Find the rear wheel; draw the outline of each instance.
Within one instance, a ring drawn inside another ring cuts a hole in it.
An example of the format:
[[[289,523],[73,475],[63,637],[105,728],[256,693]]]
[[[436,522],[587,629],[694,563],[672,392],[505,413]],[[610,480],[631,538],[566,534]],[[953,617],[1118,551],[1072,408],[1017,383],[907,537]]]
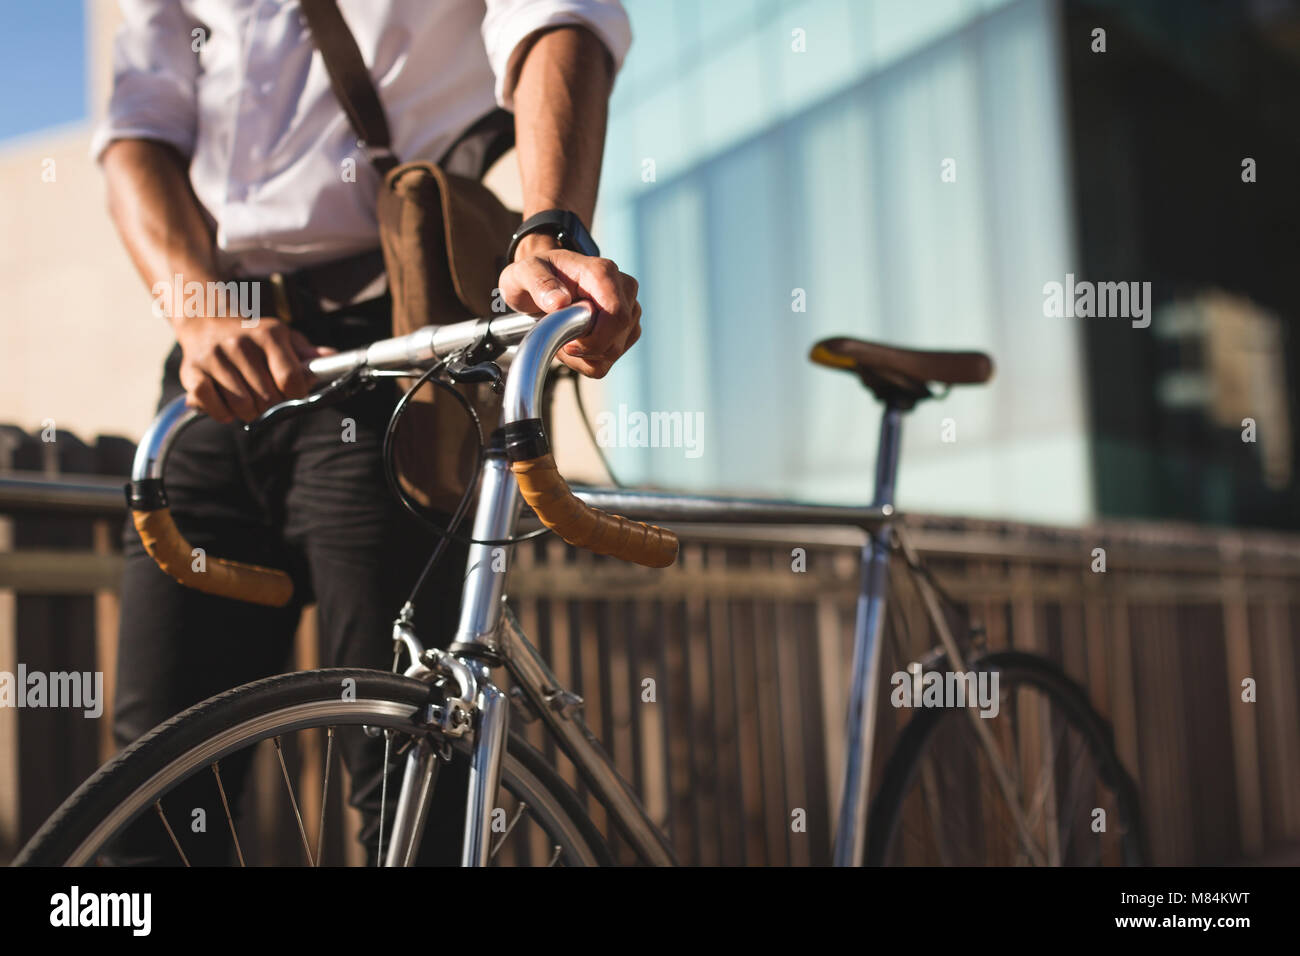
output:
[[[998,677],[997,715],[978,719],[990,733],[995,761],[965,708],[920,709],[905,728],[887,764],[869,819],[867,862],[871,865],[1142,865],[1143,843],[1136,787],[1115,751],[1111,728],[1091,706],[1084,691],[1047,660],[1018,652],[993,653],[971,664],[971,670]],[[947,672],[943,659],[931,670]]]
[[[160,725],[105,765],[60,806],[18,856],[17,865],[93,865],[107,856],[117,859],[118,838],[140,834],[175,865],[188,865],[203,852],[236,865],[268,861],[241,831],[239,812],[232,810],[232,767],[251,760],[250,750],[271,748],[283,776],[279,789],[283,826],[298,833],[299,862],[312,865],[343,865],[345,859],[320,860],[325,818],[344,809],[330,803],[329,776],[340,772],[335,736],[345,733],[378,735],[387,749],[389,771],[384,782],[384,816],[391,819],[401,780],[402,756],[411,746],[432,745],[450,759],[435,778],[435,787],[456,777],[447,770],[467,760],[468,745],[462,737],[445,746],[420,720],[435,693],[428,684],[385,672],[351,669],[327,669],[266,678],[210,698]],[[512,733],[503,763],[502,785],[493,819],[493,864],[599,865],[611,862],[608,851],[574,793],[536,751]],[[326,789],[308,794],[294,782],[283,755],[303,747],[320,747]],[[198,834],[190,823],[201,808],[205,825]],[[376,846],[366,848],[371,859],[383,858],[376,833]]]

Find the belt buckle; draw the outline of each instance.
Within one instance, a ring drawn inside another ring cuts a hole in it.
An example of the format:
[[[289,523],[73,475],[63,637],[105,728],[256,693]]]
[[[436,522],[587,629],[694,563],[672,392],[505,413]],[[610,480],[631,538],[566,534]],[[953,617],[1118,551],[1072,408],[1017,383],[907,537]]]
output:
[[[269,275],[268,280],[271,289],[273,301],[273,307],[278,318],[287,323],[292,324],[296,317],[293,292],[283,273],[279,272],[274,272]]]

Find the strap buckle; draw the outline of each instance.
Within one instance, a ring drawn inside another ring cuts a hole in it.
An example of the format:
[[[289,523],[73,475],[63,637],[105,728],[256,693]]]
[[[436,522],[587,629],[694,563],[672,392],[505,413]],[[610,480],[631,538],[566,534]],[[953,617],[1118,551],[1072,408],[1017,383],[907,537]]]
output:
[[[390,146],[384,146],[372,145],[363,140],[357,140],[357,146],[364,154],[369,162],[384,175],[400,163]]]

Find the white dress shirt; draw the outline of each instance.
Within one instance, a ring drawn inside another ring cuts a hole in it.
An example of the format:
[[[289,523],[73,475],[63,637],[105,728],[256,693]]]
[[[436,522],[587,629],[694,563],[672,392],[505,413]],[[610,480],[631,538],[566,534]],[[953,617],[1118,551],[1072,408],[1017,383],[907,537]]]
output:
[[[320,263],[379,245],[375,209],[379,176],[365,156],[331,88],[321,57],[316,54],[296,0],[120,0],[125,19],[115,40],[113,92],[105,120],[93,136],[92,153],[97,159],[116,138],[145,138],[166,141],[191,158],[190,177],[195,193],[215,224],[219,266],[236,275],[258,275]],[[388,118],[395,154],[403,161],[439,158],[461,132],[497,104],[511,108],[513,94],[506,84],[510,56],[531,33],[556,25],[581,24],[601,39],[619,67],[631,43],[629,22],[618,0],[339,0],[340,8],[374,80]]]

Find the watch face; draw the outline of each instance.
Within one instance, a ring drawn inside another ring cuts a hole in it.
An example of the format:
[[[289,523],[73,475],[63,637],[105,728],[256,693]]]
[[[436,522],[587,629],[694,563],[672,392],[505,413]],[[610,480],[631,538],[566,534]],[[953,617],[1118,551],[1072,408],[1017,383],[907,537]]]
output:
[[[560,240],[563,245],[588,256],[599,256],[599,250],[581,221],[576,215],[571,214],[567,217],[566,227],[563,232]]]

